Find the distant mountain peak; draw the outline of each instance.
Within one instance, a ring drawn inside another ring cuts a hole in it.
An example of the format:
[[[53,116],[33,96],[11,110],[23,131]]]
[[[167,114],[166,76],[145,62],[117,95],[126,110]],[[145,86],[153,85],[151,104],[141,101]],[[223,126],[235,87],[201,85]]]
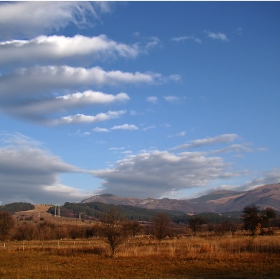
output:
[[[244,207],[253,204],[255,204],[261,208],[268,207],[272,207],[280,211],[280,183],[275,184],[270,184],[257,187],[247,191],[240,192],[229,190],[219,190],[213,191],[206,195],[197,198],[181,200],[165,198],[157,199],[149,197],[144,199],[136,198],[121,197],[111,194],[106,194],[96,195],[82,201],[82,203],[99,202],[118,205],[128,205],[151,209],[160,209],[182,211],[186,213],[217,212],[217,213],[238,211],[242,211]]]
[[[116,195],[111,194],[101,194],[98,196],[105,197],[112,197]]]

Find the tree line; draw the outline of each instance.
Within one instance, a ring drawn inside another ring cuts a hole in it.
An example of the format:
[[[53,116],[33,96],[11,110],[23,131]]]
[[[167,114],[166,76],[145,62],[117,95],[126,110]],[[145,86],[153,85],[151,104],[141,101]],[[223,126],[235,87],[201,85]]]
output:
[[[251,235],[266,234],[273,234],[271,226],[276,226],[280,227],[280,221],[276,211],[272,208],[266,208],[262,210],[254,205],[244,207],[240,217],[242,225],[229,220],[224,220],[219,224],[209,223],[203,215],[195,215],[189,216],[186,223],[181,222],[175,223],[165,211],[157,213],[151,218],[150,222],[144,223],[134,220],[130,220],[122,214],[123,207],[115,206],[109,207],[99,215],[98,222],[91,224],[79,225],[64,225],[43,220],[36,222],[29,221],[16,225],[16,222],[11,213],[4,211],[0,211],[0,240],[50,240],[66,238],[82,238],[101,237],[109,246],[111,250],[112,256],[114,256],[119,246],[125,242],[128,238],[133,237],[140,233],[156,239],[161,243],[162,240],[172,238],[189,232],[191,235],[195,235],[202,230],[209,232],[214,232],[219,234],[230,233],[234,233],[238,228],[250,231]]]
[[[20,202],[14,202],[16,203],[12,203],[1,206],[0,204],[0,211],[5,211],[10,213],[13,214],[16,212],[23,211],[33,210],[36,207],[30,203]]]
[[[134,206],[126,205],[118,205],[118,209],[123,217],[129,220],[140,221],[146,221],[148,222],[152,220],[154,216],[162,212],[166,213],[173,223],[187,223],[191,216],[182,211],[167,210],[157,209],[148,209]],[[62,206],[60,208],[60,215],[64,217],[77,218],[81,217],[82,219],[91,220],[99,220],[105,212],[109,211],[117,205],[107,204],[99,202],[79,203],[71,203],[67,202]],[[225,213],[221,214],[213,213],[201,213],[198,215],[204,218],[210,223],[219,224],[226,220],[231,221],[237,223],[241,223],[240,212],[234,212],[230,213]],[[55,213],[55,206],[53,206],[47,211],[54,215]]]

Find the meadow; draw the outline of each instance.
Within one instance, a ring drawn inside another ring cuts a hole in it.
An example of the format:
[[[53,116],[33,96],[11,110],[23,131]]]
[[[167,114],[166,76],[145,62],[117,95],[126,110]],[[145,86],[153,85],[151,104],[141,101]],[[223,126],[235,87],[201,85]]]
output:
[[[10,241],[0,243],[0,278],[22,278],[26,279],[53,278],[83,279],[90,278],[103,278],[110,279],[117,278],[128,279],[159,278],[163,279],[180,278],[253,278],[272,278],[276,279],[280,278],[280,236],[277,231],[273,236],[260,236],[254,237],[241,233],[233,235],[226,235],[183,236],[169,240],[164,240],[160,243],[154,239],[150,239],[146,236],[137,236],[128,240],[119,249],[115,257],[111,259],[109,247],[101,238],[52,240],[46,241]]]

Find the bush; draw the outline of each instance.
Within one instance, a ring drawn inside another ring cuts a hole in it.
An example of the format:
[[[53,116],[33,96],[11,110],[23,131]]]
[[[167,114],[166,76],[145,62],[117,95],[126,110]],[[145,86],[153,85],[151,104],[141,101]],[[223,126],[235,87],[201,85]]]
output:
[[[37,229],[36,226],[30,223],[28,223],[19,226],[15,228],[14,232],[12,235],[12,239],[15,240],[21,241],[22,240],[32,240],[35,238]]]

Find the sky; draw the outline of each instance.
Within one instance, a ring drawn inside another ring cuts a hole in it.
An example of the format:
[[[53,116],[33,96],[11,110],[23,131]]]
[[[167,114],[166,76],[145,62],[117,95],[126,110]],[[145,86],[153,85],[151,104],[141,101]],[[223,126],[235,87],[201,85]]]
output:
[[[94,195],[108,193],[124,197],[186,199],[197,197],[218,190],[245,191],[265,184],[280,183],[279,145],[280,97],[280,2],[159,2],[0,2],[0,203],[22,202],[60,204],[67,202],[77,202]]]

